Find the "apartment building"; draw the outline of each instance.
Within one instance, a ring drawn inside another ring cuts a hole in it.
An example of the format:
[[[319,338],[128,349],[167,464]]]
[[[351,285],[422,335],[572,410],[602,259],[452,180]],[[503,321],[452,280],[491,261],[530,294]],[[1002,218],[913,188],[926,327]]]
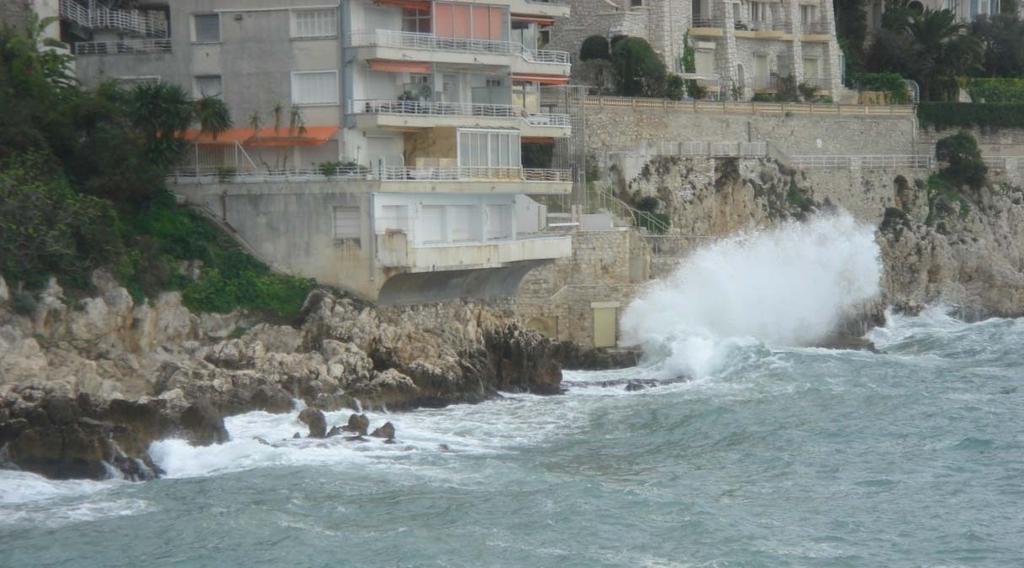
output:
[[[834,11],[831,0],[571,0],[572,18],[559,18],[552,32],[552,46],[577,53],[583,40],[591,35],[643,37],[661,55],[670,70],[697,81],[718,97],[748,99],[758,92],[770,93],[780,89],[782,80],[793,77],[796,82],[814,86],[820,95],[838,98],[842,88],[842,69],[841,54],[836,37]],[[685,42],[695,50],[696,69],[686,73],[681,64]]]
[[[1000,14],[1002,10],[1002,0],[913,0],[908,4],[911,8],[921,11],[925,9],[936,10],[950,10],[963,22],[972,22],[980,17],[987,17]],[[869,30],[876,30],[881,28],[883,15],[886,7],[886,0],[871,0],[866,4],[865,8]],[[1019,5],[1018,10],[1024,15],[1024,5]]]
[[[572,185],[571,172],[524,161],[525,147],[550,145],[570,136],[570,121],[563,108],[554,108],[544,93],[568,82],[570,54],[543,48],[553,22],[569,13],[568,5],[539,0],[479,0],[472,2],[417,0],[179,0],[134,3],[130,9],[95,0],[59,0],[64,36],[71,42],[79,76],[85,83],[159,81],[180,84],[195,94],[223,97],[236,126],[216,136],[191,130],[183,135],[192,143],[186,160],[170,180],[177,193],[211,210],[262,258],[276,267],[343,287],[371,300],[402,301],[448,296],[505,293],[536,263],[570,255],[570,237],[545,233],[544,210],[531,196],[569,195]]]

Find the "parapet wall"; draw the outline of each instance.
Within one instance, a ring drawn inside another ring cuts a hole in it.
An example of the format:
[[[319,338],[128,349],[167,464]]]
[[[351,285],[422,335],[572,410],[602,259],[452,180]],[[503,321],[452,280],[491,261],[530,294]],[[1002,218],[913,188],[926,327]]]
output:
[[[589,153],[596,154],[657,142],[707,141],[716,142],[769,142],[790,155],[907,155],[915,153],[917,122],[911,109],[884,107],[890,111],[871,110],[869,114],[855,114],[852,107],[817,107],[806,105],[721,105],[721,111],[711,104],[707,108],[669,102],[661,106],[661,101],[639,101],[635,107],[623,103],[626,99],[613,99],[608,101],[592,98],[586,102],[586,144]]]

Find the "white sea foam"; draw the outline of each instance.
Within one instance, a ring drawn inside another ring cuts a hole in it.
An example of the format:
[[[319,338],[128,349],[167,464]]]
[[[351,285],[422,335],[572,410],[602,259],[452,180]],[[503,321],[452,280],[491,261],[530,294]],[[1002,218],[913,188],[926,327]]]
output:
[[[119,483],[114,481],[104,482],[85,480],[73,480],[63,481],[51,480],[33,473],[20,471],[0,470],[0,485],[3,489],[0,493],[0,505],[10,505],[36,502],[62,498],[86,496],[109,489]]]
[[[722,370],[738,350],[760,342],[774,346],[804,346],[831,334],[843,313],[876,296],[880,290],[881,262],[872,229],[846,214],[821,216],[804,223],[788,223],[774,230],[744,234],[709,245],[688,257],[671,276],[649,288],[625,310],[622,323],[625,344],[643,346],[650,358],[661,360],[665,372],[702,378]]]

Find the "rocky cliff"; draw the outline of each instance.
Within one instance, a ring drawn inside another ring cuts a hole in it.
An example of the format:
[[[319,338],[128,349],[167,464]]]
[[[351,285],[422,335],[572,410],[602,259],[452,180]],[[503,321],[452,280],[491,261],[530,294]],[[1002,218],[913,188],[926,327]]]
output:
[[[861,185],[844,189],[821,182],[828,177],[817,171],[813,177],[768,159],[702,159],[663,157],[651,159],[632,180],[620,180],[620,191],[628,195],[657,197],[674,230],[683,235],[723,236],[739,231],[770,226],[781,221],[801,218],[811,212],[839,207],[854,213],[861,221],[879,226],[877,237],[884,266],[884,298],[860,316],[877,317],[878,308],[887,304],[913,310],[925,304],[945,303],[958,307],[963,317],[1024,316],[1024,190],[996,182],[976,191],[965,188],[953,197],[929,190],[926,181],[878,171],[860,174]],[[856,182],[851,172],[842,172]],[[916,172],[922,179],[926,172]]]
[[[561,366],[596,367],[620,364],[600,352],[585,352],[569,344],[552,342],[522,328],[503,310],[473,304],[453,303],[408,308],[376,309],[320,289],[309,296],[295,325],[270,324],[247,314],[194,314],[182,305],[180,295],[170,291],[150,302],[136,304],[127,291],[102,272],[94,274],[95,296],[72,302],[54,280],[38,296],[13,292],[0,282],[0,461],[53,477],[105,477],[114,471],[136,480],[158,474],[146,453],[151,441],[170,436],[181,436],[199,445],[226,440],[223,416],[254,410],[288,412],[297,398],[318,409],[385,407],[392,410],[485,400],[501,390],[551,394],[560,392]]]

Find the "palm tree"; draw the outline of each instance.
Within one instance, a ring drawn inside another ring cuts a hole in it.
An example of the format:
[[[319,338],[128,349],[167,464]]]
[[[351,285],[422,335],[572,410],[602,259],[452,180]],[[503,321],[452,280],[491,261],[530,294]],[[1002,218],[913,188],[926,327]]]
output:
[[[199,123],[201,132],[211,133],[215,141],[219,134],[232,126],[232,122],[228,108],[222,99],[217,97],[204,96],[194,102],[193,111],[194,119]]]
[[[297,107],[291,107],[289,117],[289,136],[292,132],[296,132],[300,136],[306,133],[306,130],[303,116],[302,118],[301,109]]]
[[[215,136],[231,126],[230,114],[222,100],[210,97],[193,100],[182,87],[168,83],[141,83],[127,93],[126,104],[127,118],[131,125],[142,133],[150,159],[160,166],[170,166],[178,157],[183,148],[180,136],[192,123],[198,122],[202,131],[211,133]]]
[[[277,101],[272,108],[272,114],[273,118],[274,130],[275,134],[277,133],[281,125],[283,114],[284,108],[281,102]]]
[[[955,82],[955,78],[976,68],[980,62],[983,48],[977,38],[966,33],[966,26],[958,21],[953,11],[925,9],[921,14],[912,17],[905,28],[917,45],[920,57],[918,63],[920,71],[918,79],[921,84],[922,99],[930,99],[932,87],[936,81]]]

